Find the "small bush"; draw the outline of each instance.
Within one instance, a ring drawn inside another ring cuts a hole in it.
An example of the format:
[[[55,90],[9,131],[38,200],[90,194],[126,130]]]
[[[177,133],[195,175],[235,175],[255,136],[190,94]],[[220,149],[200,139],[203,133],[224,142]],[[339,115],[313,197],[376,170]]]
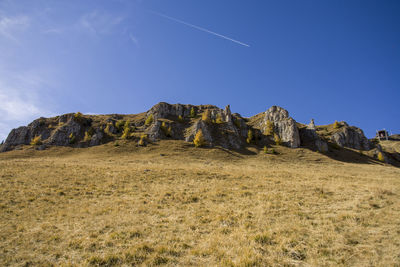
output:
[[[180,114],[178,117],[178,121],[181,122],[185,121],[184,120],[182,116]]]
[[[147,142],[147,134],[142,134],[138,143],[139,146],[146,146]]]
[[[161,130],[162,130],[166,137],[171,137],[172,131],[172,130],[171,126],[167,127],[166,123],[164,121],[161,126]]]
[[[275,133],[274,136],[274,140],[277,146],[278,145],[282,145],[282,140],[279,136],[279,135]]]
[[[130,136],[130,132],[131,130],[129,126],[128,127],[124,127],[123,133],[121,137],[123,139],[128,139]]]
[[[201,147],[205,145],[205,141],[201,128],[196,134],[194,140],[193,140],[195,147]]]
[[[378,160],[382,162],[385,162],[385,160],[384,156],[382,152],[379,152],[377,158],[378,156]]]
[[[118,120],[115,125],[115,126],[120,133],[124,128],[125,122],[124,120]]]
[[[333,125],[334,129],[337,129],[341,127],[341,126],[337,120],[336,119]]]
[[[211,121],[211,117],[210,112],[207,108],[203,113],[202,116],[202,120],[208,123],[212,122]]]
[[[265,154],[269,153],[268,152],[268,150],[267,146],[264,146],[264,150],[263,148]]]
[[[253,131],[250,129],[249,128],[247,137],[246,141],[249,145],[253,139]]]
[[[42,144],[41,136],[36,136],[31,140],[30,144],[33,145],[37,146]]]
[[[190,113],[190,117],[193,118],[196,116],[196,112],[194,108],[192,106]]]
[[[90,142],[92,137],[92,133],[91,135],[90,131],[86,131],[85,134],[84,138],[84,142]]]
[[[76,138],[74,134],[72,132],[69,137],[69,144],[72,144],[76,143]]]
[[[268,136],[270,136],[274,135],[274,123],[272,121],[268,120],[267,119],[266,128],[264,134]]]
[[[221,114],[218,113],[216,117],[215,123],[216,122],[218,124],[224,123],[223,122]]]
[[[83,114],[80,112],[78,112],[74,114],[74,120],[78,122],[81,122],[83,119]]]
[[[113,125],[111,124],[113,123],[108,123],[106,126],[106,127],[104,131],[106,134],[111,135],[112,135],[112,133],[110,129]]]
[[[154,119],[153,114],[151,114],[146,118],[145,125],[147,126],[153,123]]]

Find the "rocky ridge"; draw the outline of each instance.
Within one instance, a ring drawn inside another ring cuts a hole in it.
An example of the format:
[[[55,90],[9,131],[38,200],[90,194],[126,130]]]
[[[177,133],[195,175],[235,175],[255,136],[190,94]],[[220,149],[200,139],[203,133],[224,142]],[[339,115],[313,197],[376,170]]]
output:
[[[162,101],[154,106],[147,112],[133,115],[85,115],[78,113],[72,113],[50,118],[40,118],[27,125],[12,130],[3,144],[0,148],[1,152],[18,149],[23,145],[34,144],[37,149],[45,149],[50,146],[61,146],[84,147],[95,146],[123,138],[137,142],[142,145],[164,139],[184,140],[191,143],[200,129],[208,146],[220,146],[226,149],[243,150],[248,146],[268,147],[278,142],[285,146],[292,148],[305,147],[316,151],[327,152],[332,149],[345,148],[367,151],[380,148],[368,140],[361,129],[342,122],[337,125],[316,126],[313,120],[307,125],[296,122],[289,114],[287,110],[277,106],[272,106],[264,112],[249,118],[244,118],[238,113],[232,114],[229,105],[222,109],[212,105],[169,104]]]

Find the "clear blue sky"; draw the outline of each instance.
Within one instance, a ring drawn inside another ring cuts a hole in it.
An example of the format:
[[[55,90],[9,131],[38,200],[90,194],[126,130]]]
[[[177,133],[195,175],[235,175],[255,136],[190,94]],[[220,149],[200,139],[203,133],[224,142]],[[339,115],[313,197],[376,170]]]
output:
[[[377,129],[384,128],[400,134],[400,1],[376,0],[309,1],[181,0],[144,0],[140,1],[106,0],[74,0],[70,1],[30,0],[0,0],[0,139],[4,138],[11,128],[23,125],[38,117],[80,111],[84,113],[137,113],[145,111],[158,102],[225,105],[230,104],[233,112],[248,116],[262,112],[274,104],[286,108],[297,121],[307,123],[314,117],[316,124],[327,124],[337,120],[361,127],[370,138]]]

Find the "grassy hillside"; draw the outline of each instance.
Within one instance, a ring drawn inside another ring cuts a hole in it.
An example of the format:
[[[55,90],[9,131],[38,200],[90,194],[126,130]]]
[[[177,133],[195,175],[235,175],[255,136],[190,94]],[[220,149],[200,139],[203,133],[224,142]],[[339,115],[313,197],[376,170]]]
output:
[[[0,265],[27,266],[114,266],[150,265],[213,266],[266,266],[270,265],[331,266],[394,266],[400,262],[400,169],[388,165],[360,160],[356,163],[337,161],[327,156],[304,149],[275,148],[279,154],[265,154],[253,147],[240,153],[217,148],[201,149],[181,141],[163,141],[147,147],[138,147],[132,142],[119,141],[119,147],[114,143],[83,149],[56,147],[43,151],[28,149],[0,154]]]

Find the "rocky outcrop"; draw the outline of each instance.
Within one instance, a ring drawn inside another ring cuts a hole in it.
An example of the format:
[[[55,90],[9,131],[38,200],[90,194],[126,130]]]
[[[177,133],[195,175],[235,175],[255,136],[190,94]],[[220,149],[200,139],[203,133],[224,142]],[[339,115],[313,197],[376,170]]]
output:
[[[299,133],[302,147],[303,146],[307,146],[314,150],[321,152],[327,152],[328,150],[328,143],[317,134],[315,124],[313,118],[310,123],[305,127],[303,127],[299,128]]]
[[[346,147],[355,149],[360,150],[370,150],[370,142],[365,136],[362,130],[356,127],[352,126],[347,126],[347,124],[343,126],[340,129],[331,135],[331,141],[341,147]]]
[[[22,145],[29,145],[36,136],[40,136],[43,146],[36,145],[36,149],[43,149],[50,146],[69,146],[80,147],[95,146],[110,141],[122,138],[136,140],[140,140],[142,135],[146,137],[146,141],[153,142],[164,139],[184,140],[188,142],[192,142],[197,132],[201,129],[206,142],[211,146],[219,146],[229,149],[240,149],[246,147],[249,129],[253,133],[253,138],[249,143],[260,147],[274,143],[274,135],[278,136],[285,145],[292,148],[302,146],[323,152],[328,151],[328,141],[340,146],[363,150],[368,150],[372,147],[362,131],[358,128],[348,126],[345,122],[340,123],[340,128],[332,130],[332,126],[315,126],[314,119],[307,125],[297,124],[295,120],[289,116],[288,111],[278,106],[273,106],[266,111],[250,118],[243,118],[237,113],[232,114],[229,105],[222,109],[212,105],[198,105],[170,104],[162,102],[153,106],[148,112],[132,115],[120,115],[116,114],[96,116],[69,113],[52,118],[40,118],[34,121],[27,126],[20,127],[11,131],[4,144],[0,146],[0,151],[6,151],[18,148]],[[202,116],[206,110],[209,117],[203,121]],[[123,137],[124,127],[128,127],[128,134]],[[268,125],[273,127],[272,131],[266,131]],[[150,115],[154,118],[150,121],[145,121]]]
[[[298,129],[296,125],[296,121],[290,117],[288,111],[280,107],[276,106],[273,106],[264,113],[264,117],[259,127],[263,133],[267,127],[267,122],[269,121],[273,122],[273,129],[274,133],[278,135],[281,139],[283,143],[292,148],[296,148],[300,146],[300,138]]]

